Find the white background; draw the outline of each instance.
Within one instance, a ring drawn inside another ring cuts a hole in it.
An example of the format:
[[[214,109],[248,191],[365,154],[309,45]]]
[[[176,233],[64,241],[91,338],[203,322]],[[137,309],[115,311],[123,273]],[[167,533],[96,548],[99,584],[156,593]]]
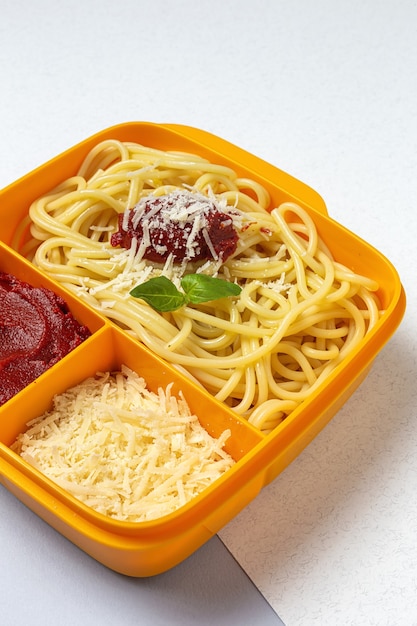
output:
[[[221,538],[287,626],[333,625],[417,625],[417,394],[416,390],[417,262],[417,2],[412,0],[293,0],[130,1],[86,0],[79,2],[0,0],[0,188],[91,134],[115,123],[134,120],[179,123],[203,128],[273,163],[316,189],[323,196],[331,216],[382,251],[398,269],[408,297],[408,309],[401,327],[379,356],[367,380],[320,435],[260,496],[219,534]],[[37,604],[29,552],[24,570],[7,565],[11,554],[19,551],[6,520],[8,510],[21,535],[25,551],[30,549],[30,529],[35,528],[33,541],[42,546],[38,571],[50,582],[58,571],[61,585],[68,585],[75,595],[65,603],[65,610],[86,625],[88,610],[81,584],[79,604],[74,580],[90,571],[87,558],[74,550],[72,567],[66,567],[66,542],[43,526],[1,489],[0,606],[11,611],[9,598],[29,598],[34,608],[22,624],[35,623]],[[129,595],[119,580],[117,594],[107,608],[109,617],[117,609],[121,624],[134,623],[120,605]],[[60,612],[59,597],[51,593],[49,602]],[[225,623],[246,623],[234,614]],[[154,586],[152,602],[163,602]],[[173,625],[183,617],[178,610],[172,618]]]

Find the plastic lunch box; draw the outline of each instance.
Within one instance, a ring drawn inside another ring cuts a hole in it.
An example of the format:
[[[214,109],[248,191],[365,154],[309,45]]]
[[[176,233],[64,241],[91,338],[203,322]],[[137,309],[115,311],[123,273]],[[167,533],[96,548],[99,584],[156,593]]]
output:
[[[32,284],[49,287],[64,297],[76,318],[91,329],[93,335],[44,374],[0,408],[0,480],[5,487],[50,525],[99,562],[120,573],[138,577],[154,575],[167,570],[186,558],[225,525],[294,459],[328,422],[366,376],[375,357],[398,327],[405,310],[405,294],[396,270],[381,253],[328,217],[324,202],[314,190],[273,166],[221,139],[198,129],[177,125],[131,122],[108,128],[88,138],[0,191],[0,271],[10,272]],[[136,142],[159,149],[189,151],[234,168],[239,174],[259,180],[270,192],[274,207],[287,199],[297,202],[311,214],[323,239],[328,244],[338,261],[377,280],[380,286],[379,294],[385,312],[375,327],[354,351],[314,394],[268,435],[264,435],[210,396],[117,327],[84,304],[68,291],[45,276],[10,248],[12,237],[27,214],[29,206],[34,199],[76,172],[84,157],[95,144],[107,138]],[[8,447],[28,421],[48,410],[54,394],[61,392],[100,370],[117,369],[123,362],[144,377],[151,389],[174,382],[174,389],[182,389],[192,411],[196,412],[202,424],[211,434],[218,436],[227,427],[233,432],[225,449],[237,460],[234,467],[196,498],[176,512],[152,522],[130,523],[118,522],[97,513],[78,501],[27,464]]]

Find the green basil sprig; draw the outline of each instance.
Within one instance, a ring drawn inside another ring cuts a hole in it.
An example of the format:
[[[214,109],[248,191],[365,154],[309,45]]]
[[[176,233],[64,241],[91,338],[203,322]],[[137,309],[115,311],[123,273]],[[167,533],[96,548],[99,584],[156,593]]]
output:
[[[165,276],[154,277],[145,282],[133,288],[130,293],[133,297],[142,299],[158,312],[167,312],[176,310],[189,303],[196,304],[231,296],[236,296],[240,294],[241,288],[237,284],[203,274],[187,274],[181,280],[181,285],[183,292],[179,291],[173,283]]]

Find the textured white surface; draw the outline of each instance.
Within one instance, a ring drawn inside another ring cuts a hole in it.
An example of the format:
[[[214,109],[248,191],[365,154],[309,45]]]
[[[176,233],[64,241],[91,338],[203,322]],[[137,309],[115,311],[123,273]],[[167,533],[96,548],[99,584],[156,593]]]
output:
[[[337,625],[417,625],[417,410],[416,359],[417,297],[416,274],[417,252],[417,3],[413,0],[316,0],[192,1],[90,0],[71,2],[4,0],[0,1],[0,187],[8,183],[83,138],[111,124],[133,119],[188,124],[213,132],[271,162],[311,185],[325,198],[330,215],[381,250],[398,268],[408,295],[408,310],[401,328],[380,355],[364,384],[306,451],[219,535],[288,626]],[[20,584],[24,593],[32,582],[27,574],[21,581],[15,569],[10,580],[2,577],[2,593]],[[48,554],[48,568],[53,568],[53,557]]]

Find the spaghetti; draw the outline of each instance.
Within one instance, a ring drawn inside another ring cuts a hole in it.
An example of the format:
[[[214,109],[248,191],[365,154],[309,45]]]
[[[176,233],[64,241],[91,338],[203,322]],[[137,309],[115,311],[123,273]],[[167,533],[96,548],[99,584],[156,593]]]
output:
[[[374,280],[356,274],[333,259],[308,213],[296,204],[286,203],[270,210],[270,198],[265,188],[254,180],[239,177],[231,168],[211,163],[196,155],[152,149],[133,143],[108,140],[97,145],[87,156],[78,173],[33,203],[29,212],[31,236],[20,251],[51,277],[64,284],[95,309],[115,322],[162,357],[188,373],[216,397],[264,432],[269,432],[312,393],[374,326],[380,315]],[[132,209],[144,198],[163,197],[180,191],[209,198],[229,216],[238,234],[236,247],[228,258],[186,259],[177,263],[169,253],[160,263],[145,259],[140,244],[134,237],[128,249],[110,244],[120,222],[119,215]],[[242,288],[239,296],[184,306],[175,311],[159,313],[143,301],[129,295],[133,288],[153,277],[165,276],[177,284],[186,273],[202,273],[237,283]]]

